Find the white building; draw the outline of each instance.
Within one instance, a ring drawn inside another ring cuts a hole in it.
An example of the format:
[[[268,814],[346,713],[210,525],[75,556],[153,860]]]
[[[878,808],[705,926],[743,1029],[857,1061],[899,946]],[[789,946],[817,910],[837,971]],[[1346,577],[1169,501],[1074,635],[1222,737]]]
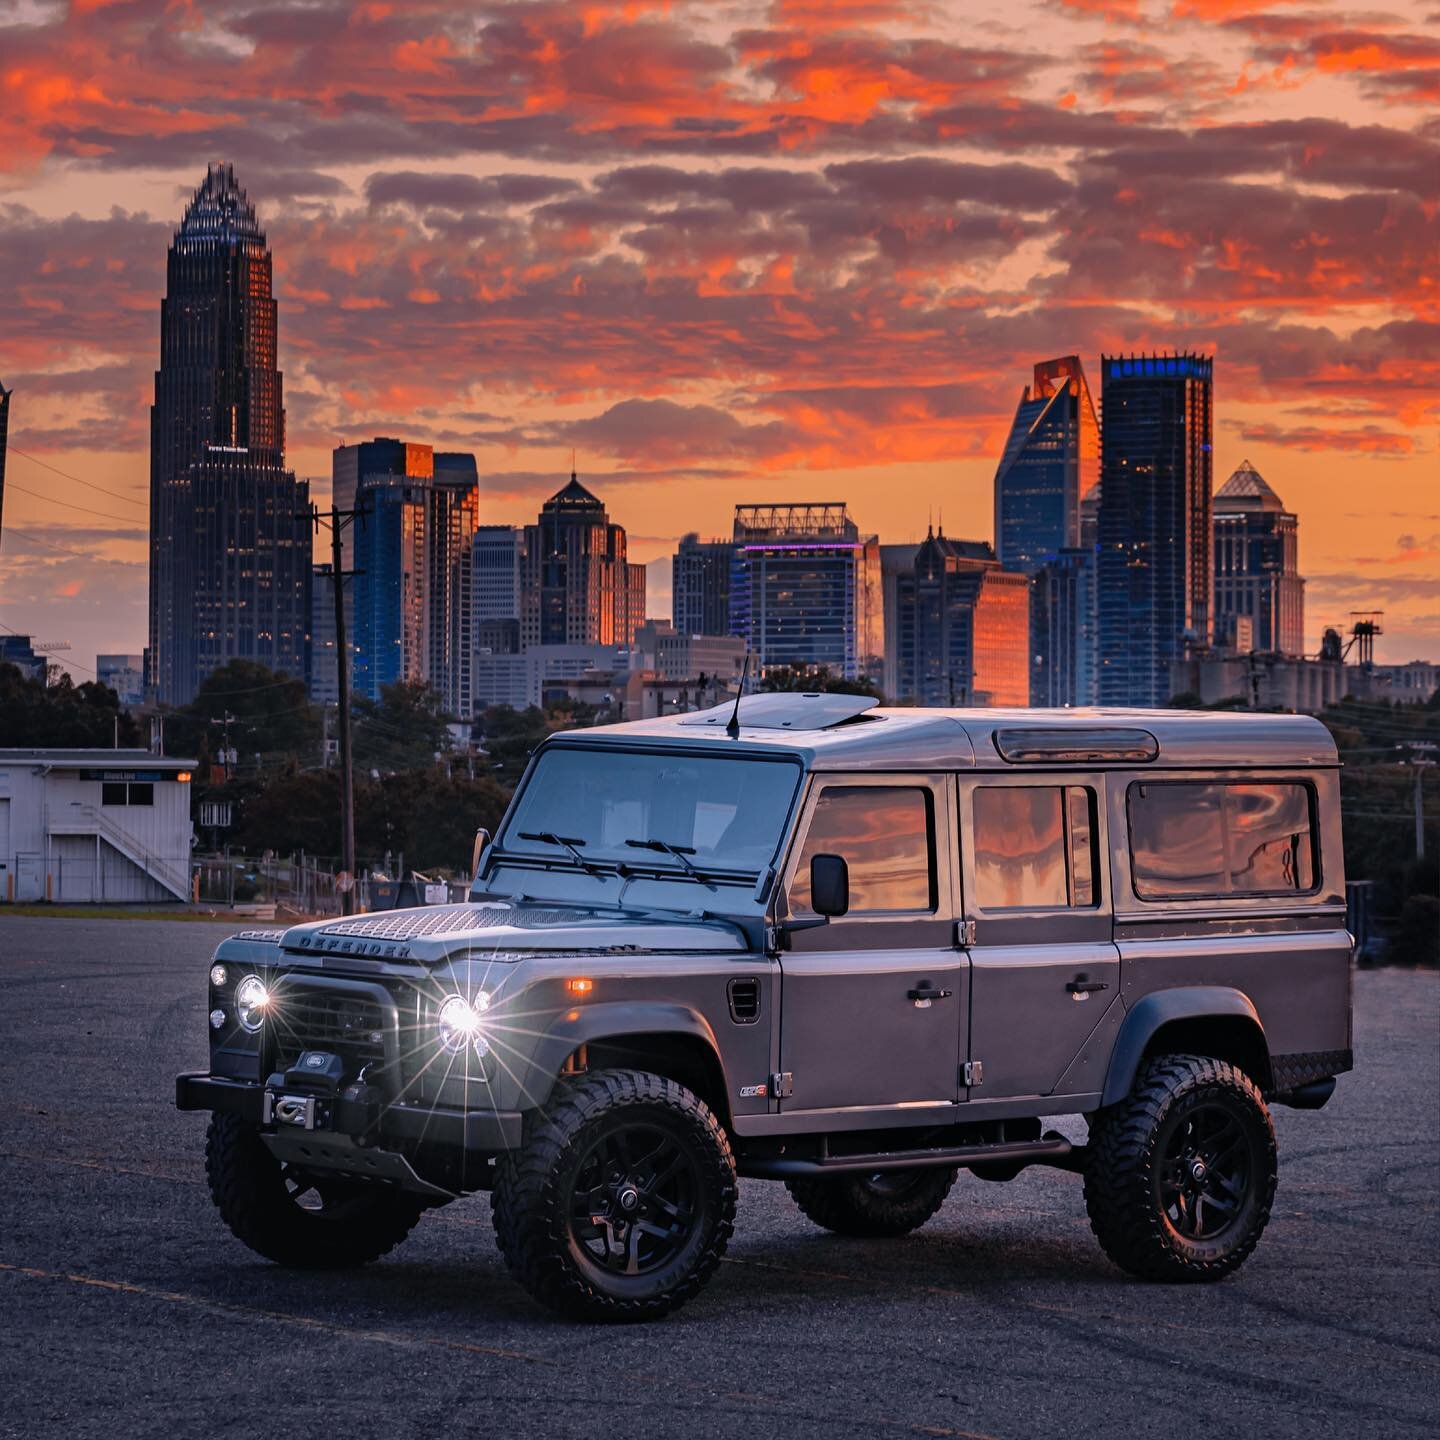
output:
[[[98,654],[97,659],[97,677],[100,684],[107,686],[116,692],[122,708],[128,710],[137,708],[143,704],[143,654]]]
[[[0,902],[114,903],[189,900],[191,851],[190,780],[196,762],[153,755],[143,750],[0,749]]]
[[[531,647],[519,654],[494,654],[482,651],[475,656],[473,677],[475,714],[492,705],[508,705],[518,709],[542,704],[547,685],[578,678],[590,672],[627,672],[630,667],[630,652],[627,647],[595,644],[557,644]]]

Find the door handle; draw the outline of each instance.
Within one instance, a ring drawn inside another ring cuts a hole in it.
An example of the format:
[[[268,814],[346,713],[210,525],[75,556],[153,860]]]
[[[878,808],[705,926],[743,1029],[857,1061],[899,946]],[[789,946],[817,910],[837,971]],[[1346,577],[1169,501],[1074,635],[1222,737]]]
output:
[[[1089,981],[1084,974],[1079,974],[1073,980],[1067,983],[1066,988],[1073,998],[1080,1000],[1085,998],[1088,994],[1108,989],[1107,983]]]
[[[952,993],[949,989],[940,989],[923,986],[911,989],[907,993],[907,999],[916,1002],[927,1002],[950,997]]]

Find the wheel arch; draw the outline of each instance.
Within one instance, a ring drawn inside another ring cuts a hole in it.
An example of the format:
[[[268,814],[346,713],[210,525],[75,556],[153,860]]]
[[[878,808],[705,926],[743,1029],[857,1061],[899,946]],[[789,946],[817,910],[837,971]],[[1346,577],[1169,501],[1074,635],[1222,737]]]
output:
[[[1101,1105],[1115,1105],[1129,1093],[1144,1059],[1162,1053],[1200,1054],[1231,1062],[1246,1072],[1265,1093],[1273,1088],[1268,1045],[1260,1017],[1249,997],[1233,987],[1179,987],[1147,994],[1128,1010],[1113,1048]]]
[[[544,1104],[569,1059],[584,1048],[587,1069],[636,1068],[664,1076],[684,1085],[707,1104],[727,1131],[732,1126],[725,1070],[715,1033],[703,1013],[683,1005],[617,1003],[586,1006],[569,1012],[548,1031],[537,1048],[523,1087],[527,1106]]]

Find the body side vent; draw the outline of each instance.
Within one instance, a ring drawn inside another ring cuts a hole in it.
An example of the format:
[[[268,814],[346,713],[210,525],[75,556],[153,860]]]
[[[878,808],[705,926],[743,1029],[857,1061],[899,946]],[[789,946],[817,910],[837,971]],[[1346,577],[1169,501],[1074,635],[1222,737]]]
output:
[[[730,980],[727,985],[727,994],[731,1019],[736,1024],[753,1024],[759,1020],[761,1009],[761,991],[759,978],[747,977]]]

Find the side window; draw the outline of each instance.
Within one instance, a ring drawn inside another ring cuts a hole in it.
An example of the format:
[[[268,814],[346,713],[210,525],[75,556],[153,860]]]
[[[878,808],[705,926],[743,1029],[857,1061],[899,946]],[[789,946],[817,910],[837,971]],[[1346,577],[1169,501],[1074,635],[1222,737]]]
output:
[[[1094,791],[1082,786],[979,786],[973,792],[973,846],[977,908],[988,911],[1030,908],[1094,907],[1098,899]]]
[[[1290,894],[1312,891],[1317,883],[1310,788],[1302,783],[1135,782],[1126,793],[1135,894],[1144,899]]]
[[[933,798],[926,787],[831,786],[823,790],[812,814],[788,897],[792,915],[810,912],[810,861],[815,854],[839,854],[849,866],[850,915],[906,911],[932,912],[936,905]]]

